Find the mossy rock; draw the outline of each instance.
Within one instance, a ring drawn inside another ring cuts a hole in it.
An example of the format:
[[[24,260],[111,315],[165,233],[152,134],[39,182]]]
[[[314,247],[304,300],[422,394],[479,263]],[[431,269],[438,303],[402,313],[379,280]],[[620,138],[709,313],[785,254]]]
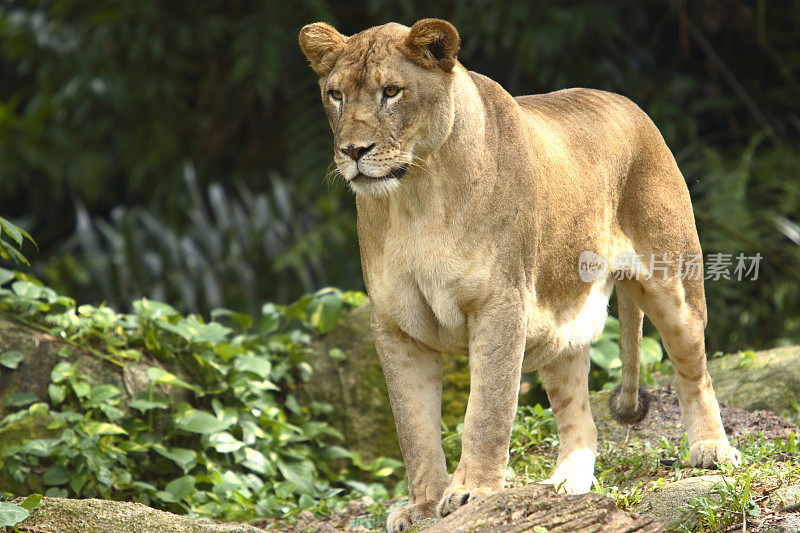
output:
[[[690,531],[696,526],[697,517],[694,512],[686,510],[691,507],[692,501],[698,498],[710,496],[715,488],[726,485],[722,475],[702,475],[679,480],[668,484],[652,492],[646,494],[636,508],[637,513],[649,515],[653,517],[669,531],[678,530],[683,523]]]
[[[32,439],[57,437],[61,430],[48,429],[49,424],[54,420],[51,416],[40,413],[36,413],[9,424],[0,431],[0,488],[0,492],[10,492],[14,494],[23,495],[44,491],[41,475],[31,475],[19,480],[12,477],[6,467],[6,462],[21,449],[24,444]]]
[[[59,533],[154,533],[256,533],[264,531],[246,524],[231,524],[219,523],[178,515],[148,507],[138,503],[112,501],[97,499],[72,499],[47,497],[42,500],[44,507],[34,511],[32,515],[17,526],[20,531]],[[19,504],[22,500],[21,498],[13,502]]]
[[[367,462],[379,456],[400,457],[400,453],[384,378],[370,331],[369,303],[367,302],[344,316],[334,329],[314,342],[309,358],[314,370],[311,380],[302,387],[300,398],[305,404],[314,401],[328,403],[334,407],[329,416],[330,423],[344,435],[344,446],[359,452]]]
[[[770,411],[788,418],[794,418],[800,403],[800,346],[789,346],[759,351],[744,351],[712,358],[708,362],[708,367],[718,401],[729,406],[749,411]],[[662,386],[671,386],[674,380],[674,375],[655,375],[656,383]]]
[[[146,371],[153,366],[162,366],[154,360],[133,362],[123,365],[117,364],[85,349],[80,349],[37,329],[20,323],[9,317],[0,315],[0,353],[12,350],[20,352],[23,357],[16,369],[1,368],[0,373],[0,419],[10,410],[3,407],[3,400],[13,394],[23,392],[34,394],[41,401],[48,401],[48,387],[51,381],[51,370],[61,361],[67,361],[77,365],[79,375],[92,384],[110,384],[116,386],[123,394],[123,404],[135,394],[148,388],[151,384]],[[178,401],[189,400],[190,393],[182,388],[158,386],[160,392]],[[167,369],[182,378],[191,380],[181,368],[171,367]]]
[[[767,410],[783,416],[790,416],[797,413],[796,409],[800,403],[800,345],[761,351],[740,352],[709,360],[709,371],[718,400],[730,406],[750,411]]]

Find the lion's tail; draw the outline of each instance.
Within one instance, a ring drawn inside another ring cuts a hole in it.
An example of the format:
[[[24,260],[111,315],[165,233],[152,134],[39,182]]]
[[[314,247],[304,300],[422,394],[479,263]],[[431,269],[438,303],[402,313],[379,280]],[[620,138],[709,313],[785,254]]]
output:
[[[629,297],[622,288],[617,286],[617,298],[619,314],[622,373],[621,384],[617,386],[609,400],[610,411],[615,420],[622,424],[631,425],[641,422],[646,416],[649,410],[650,396],[644,387],[639,386],[639,373],[642,335],[643,313]]]

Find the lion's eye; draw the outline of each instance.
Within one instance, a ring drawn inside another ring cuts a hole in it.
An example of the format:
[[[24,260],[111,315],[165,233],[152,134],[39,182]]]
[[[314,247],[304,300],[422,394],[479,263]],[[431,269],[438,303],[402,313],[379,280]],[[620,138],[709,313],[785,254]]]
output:
[[[342,92],[338,90],[333,89],[333,90],[328,91],[329,96],[333,99],[338,101],[342,100],[343,96]]]
[[[383,95],[388,98],[390,98],[395,96],[400,93],[400,88],[395,85],[391,85],[386,87],[383,91]]]

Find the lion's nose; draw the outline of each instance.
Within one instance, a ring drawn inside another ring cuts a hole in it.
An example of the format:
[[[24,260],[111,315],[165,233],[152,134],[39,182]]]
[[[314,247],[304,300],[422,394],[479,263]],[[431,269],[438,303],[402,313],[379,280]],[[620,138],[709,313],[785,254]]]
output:
[[[357,147],[352,144],[340,149],[345,155],[347,155],[355,161],[357,161],[374,147],[375,143],[368,146]]]

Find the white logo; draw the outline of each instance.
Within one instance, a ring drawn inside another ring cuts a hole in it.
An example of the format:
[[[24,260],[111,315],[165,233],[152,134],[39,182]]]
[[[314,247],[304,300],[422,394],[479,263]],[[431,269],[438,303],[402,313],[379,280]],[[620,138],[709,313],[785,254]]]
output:
[[[578,268],[580,279],[585,282],[592,282],[604,277],[608,269],[608,263],[603,257],[596,253],[591,251],[582,251],[579,257]]]

